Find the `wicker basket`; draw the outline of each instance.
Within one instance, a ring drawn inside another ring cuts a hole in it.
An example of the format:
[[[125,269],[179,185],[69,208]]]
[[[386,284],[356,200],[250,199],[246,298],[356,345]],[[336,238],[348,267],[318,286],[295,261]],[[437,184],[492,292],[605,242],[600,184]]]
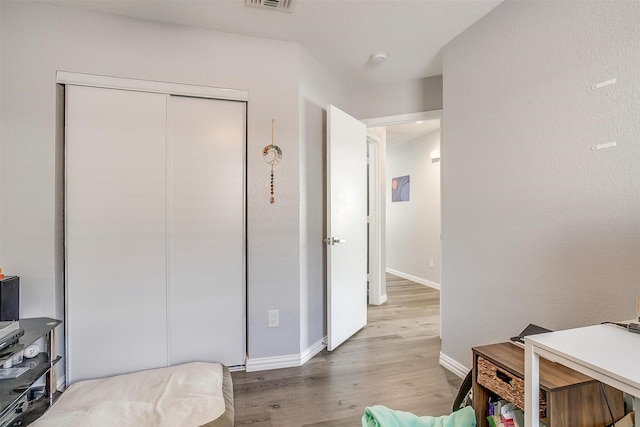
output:
[[[497,366],[483,357],[479,356],[477,362],[477,383],[490,390],[498,395],[502,398],[514,404],[519,408],[524,410],[525,402],[525,395],[524,380]],[[547,399],[546,392],[540,389],[540,418],[546,418],[547,406]]]

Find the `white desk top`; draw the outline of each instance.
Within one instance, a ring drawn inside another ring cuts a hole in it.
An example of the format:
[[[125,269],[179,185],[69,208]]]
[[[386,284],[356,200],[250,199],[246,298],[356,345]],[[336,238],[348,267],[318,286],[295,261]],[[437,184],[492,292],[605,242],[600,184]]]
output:
[[[632,333],[620,327],[609,324],[597,325],[529,336],[525,338],[525,342],[529,342],[535,347],[568,360],[614,379],[636,390],[640,390],[640,334]]]

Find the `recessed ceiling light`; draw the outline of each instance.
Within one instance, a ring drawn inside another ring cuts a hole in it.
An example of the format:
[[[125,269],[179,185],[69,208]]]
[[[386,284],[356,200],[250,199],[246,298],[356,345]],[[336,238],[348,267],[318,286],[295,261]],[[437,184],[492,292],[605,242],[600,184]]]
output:
[[[417,121],[415,123],[417,124],[421,124],[425,122],[422,120]]]

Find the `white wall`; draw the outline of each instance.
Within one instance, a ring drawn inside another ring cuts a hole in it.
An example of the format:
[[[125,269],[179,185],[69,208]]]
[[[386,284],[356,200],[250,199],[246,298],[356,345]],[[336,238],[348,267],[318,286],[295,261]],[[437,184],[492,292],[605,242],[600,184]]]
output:
[[[301,49],[302,74],[300,84],[300,220],[301,314],[301,352],[310,347],[325,337],[326,286],[325,263],[326,258],[325,245],[322,240],[326,235],[326,211],[325,207],[326,187],[326,106],[332,104],[345,111],[349,111],[348,86],[306,51]]]
[[[299,113],[300,52],[297,44],[237,36],[192,28],[166,25],[31,2],[1,2],[1,132],[0,197],[1,201],[0,260],[6,273],[21,275],[21,315],[62,317],[61,212],[62,169],[61,146],[56,130],[57,103],[55,78],[57,70],[241,89],[249,91],[248,130],[248,249],[249,353],[254,358],[300,353],[300,316]],[[271,141],[271,118],[277,122],[276,142],[283,150],[283,160],[276,168],[276,204],[269,205],[269,166],[261,159],[262,148]],[[268,309],[280,309],[280,328],[267,328]],[[118,275],[115,265],[113,271],[96,273]]]
[[[353,109],[352,116],[361,119],[366,119],[437,110],[442,109],[442,75],[402,82],[373,85],[356,86],[351,88]]]
[[[2,20],[2,7],[0,7],[0,83],[2,80],[2,72],[1,59],[3,56],[2,45],[3,47],[1,26]],[[0,198],[0,230],[2,226],[2,215],[1,217],[2,206],[1,197]],[[0,120],[0,146],[2,139],[1,140],[2,133],[2,120]],[[2,98],[0,95],[0,111],[2,111]],[[0,148],[0,165],[1,163],[2,155],[2,151]],[[2,175],[0,172],[0,189],[1,187],[1,183]],[[2,247],[1,238],[0,240],[0,248]],[[2,268],[2,265],[0,265],[0,268]],[[1,249],[0,252],[1,254]]]
[[[467,367],[471,367],[471,346],[506,340],[530,323],[560,329],[635,317],[635,296],[640,293],[640,47],[640,2],[504,2],[444,48],[443,190],[442,352]],[[618,147],[594,152],[591,146],[616,140]],[[617,84],[593,91],[592,84],[616,78]]]
[[[440,230],[440,161],[431,161],[431,152],[440,149],[440,131],[438,130],[403,143],[387,147],[387,192],[386,203],[387,211],[386,224],[387,228],[386,249],[387,269],[409,276],[420,283],[439,288],[440,282],[441,251]],[[410,175],[410,202],[392,202],[390,182],[394,177]],[[433,259],[434,267],[430,268],[429,259]]]

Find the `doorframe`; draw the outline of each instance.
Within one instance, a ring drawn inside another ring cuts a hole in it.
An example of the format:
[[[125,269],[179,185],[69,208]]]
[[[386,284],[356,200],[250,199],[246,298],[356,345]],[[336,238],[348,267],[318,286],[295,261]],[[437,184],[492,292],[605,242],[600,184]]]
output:
[[[368,127],[367,132],[368,158],[367,157],[368,169],[368,256],[369,261],[368,270],[368,304],[373,305],[380,305],[386,302],[387,298],[386,291],[383,287],[386,264],[386,248],[385,221],[386,217],[385,206],[386,190],[380,177],[385,175],[386,163],[386,141],[383,135],[376,135]]]
[[[243,90],[184,84],[158,81],[142,80],[116,77],[81,73],[63,71],[59,70],[56,73],[56,83],[64,85],[70,84],[71,85],[97,87],[109,89],[118,89],[174,95],[248,102],[249,98],[247,91]]]
[[[366,119],[360,120],[367,125],[368,132],[367,143],[371,142],[370,165],[370,184],[368,189],[370,202],[369,219],[370,226],[369,251],[370,256],[369,273],[369,305],[381,305],[387,300],[386,285],[386,156],[386,138],[380,138],[369,134],[369,128],[379,127],[425,120],[439,119],[440,123],[441,134],[440,139],[440,147],[442,151],[442,117],[443,109]],[[442,211],[439,219],[442,223]]]

